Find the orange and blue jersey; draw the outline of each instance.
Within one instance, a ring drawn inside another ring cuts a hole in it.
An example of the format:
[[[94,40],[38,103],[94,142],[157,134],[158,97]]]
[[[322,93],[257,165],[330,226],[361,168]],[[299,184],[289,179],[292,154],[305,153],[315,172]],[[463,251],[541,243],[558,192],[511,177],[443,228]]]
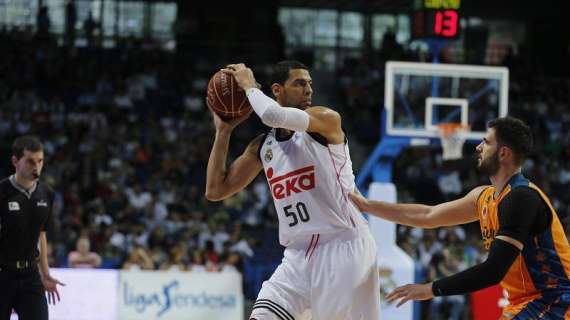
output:
[[[535,190],[549,208],[552,218],[548,228],[539,234],[529,236],[524,242],[524,248],[510,268],[500,284],[508,293],[509,305],[504,308],[501,319],[570,319],[570,247],[563,228],[555,210],[546,195],[535,185],[519,173],[512,177],[503,190],[496,196],[496,189],[491,186],[483,190],[478,199],[477,206],[484,246],[488,250],[500,227],[499,222],[499,205],[501,201],[510,192],[516,188],[525,187]]]

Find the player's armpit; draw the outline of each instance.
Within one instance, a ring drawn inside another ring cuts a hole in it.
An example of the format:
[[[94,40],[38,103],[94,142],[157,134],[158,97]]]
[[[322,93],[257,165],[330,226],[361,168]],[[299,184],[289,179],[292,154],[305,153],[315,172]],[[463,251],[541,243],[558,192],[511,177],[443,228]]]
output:
[[[432,228],[462,224],[473,222],[478,220],[477,205],[477,201],[481,193],[487,186],[480,186],[475,188],[462,198],[452,201],[447,202],[431,207],[429,211],[424,218],[422,225],[425,228]]]
[[[307,131],[310,132],[315,132],[320,134],[326,138],[329,143],[334,144],[339,144],[344,142],[344,134],[341,127],[342,120],[339,113],[326,107],[319,106],[317,107],[312,107],[305,110],[309,114],[310,118],[309,125]]]
[[[260,135],[250,142],[250,143],[242,154],[231,163],[225,174],[223,181],[214,187],[212,188],[207,188],[206,198],[211,201],[220,201],[230,197],[243,189],[252,182],[262,169],[262,164],[257,153],[260,144],[265,136],[266,135]]]

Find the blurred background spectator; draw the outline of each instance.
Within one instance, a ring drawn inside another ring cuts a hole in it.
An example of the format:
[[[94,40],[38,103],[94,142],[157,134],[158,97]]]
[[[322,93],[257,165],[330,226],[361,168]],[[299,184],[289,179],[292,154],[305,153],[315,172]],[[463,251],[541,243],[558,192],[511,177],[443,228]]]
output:
[[[90,241],[86,238],[82,237],[77,240],[76,250],[69,253],[68,263],[69,267],[74,268],[98,268],[101,264],[102,260],[99,254],[90,251]]]

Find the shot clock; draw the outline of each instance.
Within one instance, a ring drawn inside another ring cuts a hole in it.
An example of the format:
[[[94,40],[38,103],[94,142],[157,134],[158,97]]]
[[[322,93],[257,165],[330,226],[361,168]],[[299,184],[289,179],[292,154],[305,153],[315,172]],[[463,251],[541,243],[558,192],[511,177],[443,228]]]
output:
[[[414,6],[414,11],[412,16],[413,26],[413,38],[428,38],[453,39],[458,37],[460,30],[460,18],[459,11],[461,4],[461,0],[416,0]]]

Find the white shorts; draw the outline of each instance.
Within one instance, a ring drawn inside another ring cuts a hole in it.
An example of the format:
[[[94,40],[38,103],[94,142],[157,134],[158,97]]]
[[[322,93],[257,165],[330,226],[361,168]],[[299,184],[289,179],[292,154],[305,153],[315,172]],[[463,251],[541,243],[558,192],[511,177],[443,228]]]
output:
[[[358,228],[332,234],[315,235],[306,240],[297,241],[285,249],[283,260],[270,279],[264,282],[255,304],[250,318],[261,320],[269,319],[290,320],[376,320],[380,319],[379,277],[377,264],[376,245],[367,225]]]

